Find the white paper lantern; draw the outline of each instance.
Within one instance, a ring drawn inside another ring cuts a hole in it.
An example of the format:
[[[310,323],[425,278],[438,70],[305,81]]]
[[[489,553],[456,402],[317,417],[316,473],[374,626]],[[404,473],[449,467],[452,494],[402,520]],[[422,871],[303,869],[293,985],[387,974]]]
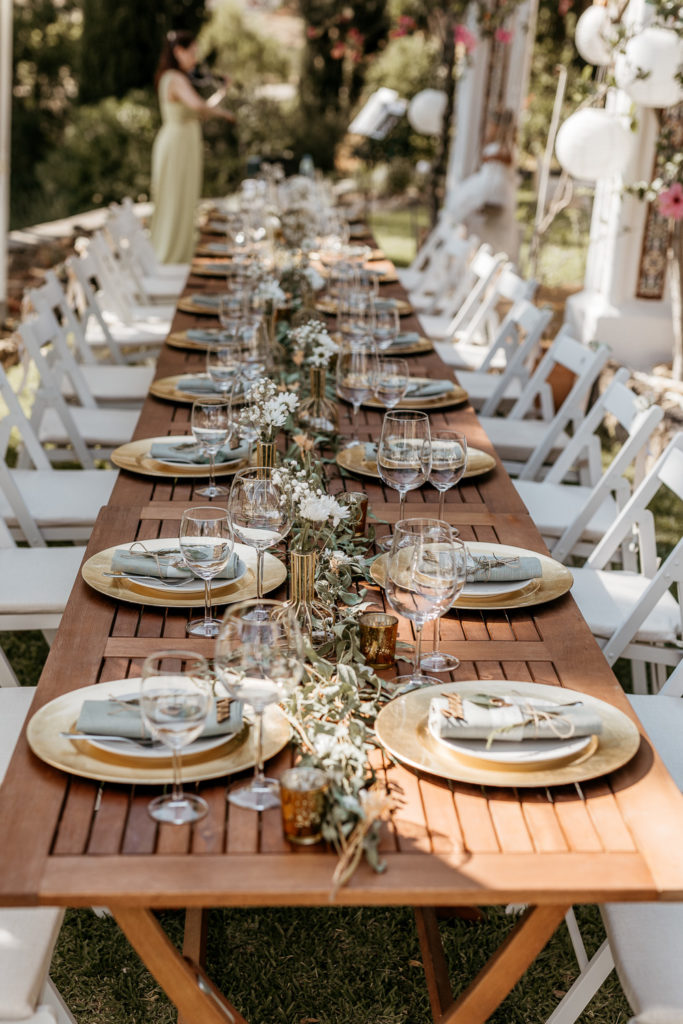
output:
[[[447,103],[447,96],[445,92],[433,89],[425,89],[415,95],[410,101],[407,112],[408,120],[412,128],[420,134],[429,135],[439,134],[443,126],[443,118]]]
[[[561,166],[574,178],[589,181],[594,181],[615,176],[623,171],[630,157],[635,137],[622,117],[606,109],[586,108],[571,115],[561,126],[558,132],[555,145],[557,158]]]
[[[618,86],[626,92],[634,102],[647,107],[663,108],[675,105],[683,100],[683,90],[676,79],[677,72],[683,61],[683,39],[673,30],[654,26],[646,28],[629,40],[623,53],[618,54],[615,64],[615,78]]]
[[[609,65],[613,58],[613,51],[609,41],[614,35],[614,29],[608,9],[604,6],[591,6],[583,12],[576,23],[575,36],[575,45],[581,57],[590,64],[597,66]]]

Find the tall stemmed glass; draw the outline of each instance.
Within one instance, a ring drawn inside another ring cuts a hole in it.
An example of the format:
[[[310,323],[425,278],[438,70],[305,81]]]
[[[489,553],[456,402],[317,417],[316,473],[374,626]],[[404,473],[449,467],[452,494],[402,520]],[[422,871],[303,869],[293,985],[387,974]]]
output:
[[[393,409],[406,394],[410,380],[410,372],[407,362],[401,359],[387,358],[377,358],[373,375],[373,390],[376,400],[387,409]]]
[[[337,356],[336,387],[338,395],[352,404],[352,430],[355,437],[357,429],[357,414],[361,404],[371,395],[373,387],[373,373],[375,365],[375,356],[370,344],[347,344],[342,347]]]
[[[217,345],[212,345],[207,349],[206,360],[206,366],[207,374],[222,397],[226,399],[232,394],[239,369],[239,348],[237,340],[222,342]]]
[[[243,543],[256,549],[257,555],[257,570],[256,574],[257,598],[263,598],[263,561],[266,550],[280,542],[291,529],[291,518],[283,490],[273,477],[273,470],[269,466],[241,470],[234,476],[227,504],[234,536]]]
[[[191,428],[196,443],[209,457],[209,480],[207,485],[195,491],[198,496],[210,498],[228,495],[228,489],[215,483],[215,456],[221,448],[229,439],[231,431],[230,402],[220,401],[207,402],[198,401],[193,403],[191,415]]]
[[[428,481],[439,491],[438,519],[443,520],[444,512],[445,493],[460,481],[465,471],[467,462],[467,441],[464,434],[446,428],[433,428],[431,432],[432,450],[432,463]]]
[[[431,466],[431,435],[429,418],[426,413],[409,410],[393,410],[385,414],[378,449],[377,460],[378,472],[384,483],[398,491],[400,496],[400,519],[404,518],[405,499],[407,492],[421,486],[428,479]],[[391,543],[391,537],[383,538],[379,546],[388,549]]]
[[[208,804],[198,795],[182,792],[180,751],[199,736],[207,719],[213,698],[208,664],[202,656],[182,650],[170,650],[148,656],[143,663],[140,702],[142,720],[149,732],[171,750],[172,758],[173,781],[171,793],[154,799],[148,806],[151,817],[160,822],[175,824],[185,824],[202,818],[208,810]]]
[[[441,635],[440,628],[442,615],[450,609],[446,608],[434,620],[434,641],[432,651],[421,658],[420,667],[429,672],[442,672],[451,671],[459,667],[460,661],[456,656],[440,651]],[[457,529],[450,527],[454,546],[459,553],[458,560],[458,576],[452,604],[456,600],[463,588],[466,581],[467,551],[465,544],[457,537]]]
[[[396,341],[399,335],[400,327],[398,308],[393,302],[385,300],[375,300],[374,305],[374,320],[373,335],[376,346],[381,351],[387,351]]]
[[[417,636],[414,670],[411,675],[398,677],[394,682],[400,692],[420,686],[438,684],[440,680],[424,675],[421,670],[422,629],[426,622],[444,613],[452,605],[460,580],[464,578],[465,569],[462,545],[457,546],[450,528],[437,520],[417,518],[400,520],[395,527],[391,548],[387,557],[385,589],[388,601],[392,609],[412,621]]]
[[[205,611],[204,618],[191,619],[186,626],[187,635],[209,637],[216,637],[220,626],[220,621],[211,617],[210,581],[226,567],[233,551],[234,542],[228,513],[219,507],[207,506],[187,509],[182,515],[180,530],[180,550],[187,567],[204,582],[205,602]]]
[[[280,804],[277,781],[265,777],[263,768],[262,737],[263,715],[268,704],[279,702],[291,692],[303,677],[303,639],[293,611],[281,602],[256,599],[231,606],[226,613],[216,646],[215,659],[216,670],[232,696],[251,705],[256,719],[256,762],[253,780],[249,785],[232,791],[228,800],[240,806],[260,811]]]

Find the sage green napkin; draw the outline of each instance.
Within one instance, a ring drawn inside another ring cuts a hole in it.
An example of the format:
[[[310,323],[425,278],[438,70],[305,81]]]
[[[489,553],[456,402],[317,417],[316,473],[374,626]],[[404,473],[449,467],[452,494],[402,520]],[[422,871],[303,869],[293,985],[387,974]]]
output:
[[[137,575],[154,576],[160,579],[196,579],[190,569],[185,566],[179,547],[170,547],[152,552],[139,549],[132,551],[121,548],[116,549],[112,558],[111,571],[116,573],[122,572],[128,575]],[[242,568],[242,564],[237,554],[233,552],[226,566],[215,578],[232,580]]]
[[[143,725],[139,704],[135,698],[131,701],[118,701],[114,699],[84,701],[76,726],[77,731],[101,735],[107,735],[134,738],[143,738],[150,735]],[[242,703],[233,699],[230,703],[228,717],[218,722],[219,713],[214,700],[201,735],[203,737],[209,737],[234,734],[239,731],[242,725]],[[220,717],[223,718],[225,706],[221,702]]]
[[[187,338],[194,341],[215,344],[219,344],[225,335],[221,328],[207,329],[194,328],[186,331]]]
[[[212,253],[228,255],[232,251],[226,242],[210,242],[206,244],[205,248],[209,249]]]
[[[221,295],[217,294],[203,293],[197,293],[190,296],[190,301],[196,306],[197,306],[218,311],[221,299]]]
[[[207,395],[218,395],[222,393],[208,376],[192,376],[178,382],[176,386],[177,390],[188,394]]]
[[[411,381],[406,392],[406,398],[420,398],[435,397],[446,394],[453,390],[454,386],[454,382],[450,380],[435,379],[435,380],[420,379]]]
[[[444,696],[433,698],[430,704],[429,717],[430,731],[444,738],[472,740],[502,740],[514,742],[533,739],[562,740],[598,734],[602,731],[602,721],[595,711],[582,704],[558,703],[532,701],[519,695],[494,695],[495,704],[491,704],[492,696],[483,690],[482,694],[462,699],[461,708],[457,708],[464,718],[453,716],[453,704]],[[507,706],[500,706],[501,700]]]
[[[388,350],[397,349],[414,345],[420,341],[420,336],[418,332],[403,332],[398,334],[396,338]]]
[[[468,583],[497,582],[532,579],[542,577],[542,566],[540,560],[533,556],[498,556],[492,553],[473,554],[468,551],[467,560],[467,573],[466,578]]]
[[[208,455],[203,454],[201,450],[193,440],[169,443],[163,442],[156,442],[151,445],[149,454],[151,458],[182,465],[208,465],[210,460]],[[215,463],[220,464],[242,460],[248,457],[250,450],[250,444],[244,443],[233,449],[222,447],[215,456]]]

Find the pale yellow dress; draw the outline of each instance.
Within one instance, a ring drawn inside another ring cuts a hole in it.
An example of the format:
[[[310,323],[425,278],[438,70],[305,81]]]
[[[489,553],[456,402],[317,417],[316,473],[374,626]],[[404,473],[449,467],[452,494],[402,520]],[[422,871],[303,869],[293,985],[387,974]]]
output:
[[[190,261],[195,247],[195,221],[196,207],[201,194],[203,174],[203,143],[199,115],[180,102],[171,101],[167,98],[172,75],[180,72],[166,71],[159,81],[159,99],[162,121],[162,126],[155,139],[152,152],[151,175],[151,197],[154,204],[154,211],[151,224],[151,241],[157,258],[164,263],[182,263]]]

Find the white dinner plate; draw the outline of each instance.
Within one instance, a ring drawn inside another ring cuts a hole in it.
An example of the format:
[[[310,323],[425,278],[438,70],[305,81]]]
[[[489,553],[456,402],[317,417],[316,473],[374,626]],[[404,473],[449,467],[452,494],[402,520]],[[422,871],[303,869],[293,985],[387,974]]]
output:
[[[139,586],[163,592],[171,590],[176,593],[192,593],[203,592],[203,581],[196,577],[192,577],[182,584],[174,584],[170,587],[161,580],[156,580],[130,573],[126,573],[126,578]],[[230,579],[215,578],[210,581],[211,587],[219,587],[236,582],[243,578],[247,571],[247,565],[239,558],[235,576]]]
[[[514,594],[524,589],[532,581],[529,579],[521,580],[493,581],[465,583],[462,592],[463,596],[476,597],[509,595]]]

